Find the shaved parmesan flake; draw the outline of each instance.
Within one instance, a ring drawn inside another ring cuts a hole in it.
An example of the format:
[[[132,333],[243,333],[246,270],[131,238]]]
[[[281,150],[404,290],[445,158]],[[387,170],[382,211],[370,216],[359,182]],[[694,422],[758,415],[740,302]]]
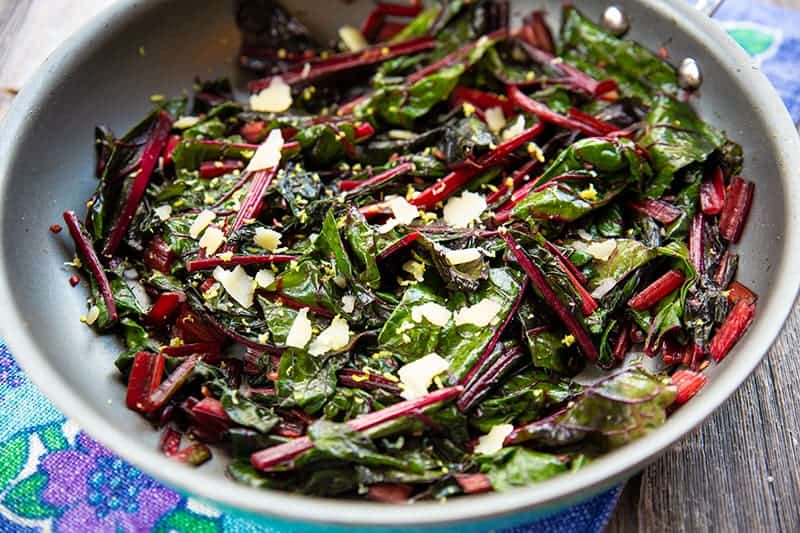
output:
[[[85,318],[85,323],[88,325],[92,325],[99,317],[100,311],[97,306],[92,306],[89,310]]]
[[[486,109],[485,113],[485,117],[487,124],[492,132],[496,133],[502,130],[506,125],[506,120],[501,107],[497,106]]]
[[[604,297],[608,292],[616,286],[617,282],[614,278],[604,278],[599,284],[596,288],[592,291],[591,296],[596,299],[600,299]]]
[[[217,217],[212,211],[206,210],[202,210],[197,216],[189,229],[189,233],[192,238],[196,239],[205,228]]]
[[[252,172],[275,167],[280,163],[281,157],[281,152],[284,142],[280,129],[272,129],[265,141],[259,146],[254,155],[249,162],[245,170],[247,172]]]
[[[328,327],[320,333],[318,337],[312,341],[309,347],[309,353],[316,356],[342,349],[349,343],[350,337],[350,330],[347,321],[338,316],[336,316]]]
[[[482,256],[480,250],[476,248],[466,248],[468,249],[452,250],[445,252],[445,257],[451,265],[455,266],[468,263],[479,260]]]
[[[414,132],[406,130],[392,129],[387,132],[387,134],[390,138],[400,140],[411,140],[417,136]]]
[[[154,209],[154,212],[158,218],[162,221],[164,221],[170,218],[172,212],[172,208],[169,204],[164,204]]]
[[[487,207],[484,197],[476,193],[466,191],[460,196],[454,196],[450,198],[444,208],[443,213],[444,221],[450,226],[463,228],[467,227],[475,221],[479,220],[480,216]]]
[[[591,244],[586,247],[586,252],[593,256],[596,259],[606,262],[616,249],[616,241],[612,239],[608,239],[608,240]]]
[[[413,260],[410,260],[405,262],[402,266],[402,270],[408,273],[413,276],[416,281],[423,281],[426,268],[425,264],[421,262]]]
[[[418,323],[421,322],[423,317],[430,323],[436,326],[441,327],[445,326],[451,317],[451,312],[445,307],[439,304],[433,302],[430,302],[413,307],[411,310],[411,317],[413,321]]]
[[[342,304],[342,310],[347,313],[353,313],[355,308],[355,297],[350,295],[346,295],[341,298]]]
[[[221,267],[216,267],[213,272],[213,276],[223,287],[228,294],[238,303],[246,308],[252,307],[255,288],[255,282],[240,265],[231,271],[226,270]]]
[[[481,327],[487,327],[497,317],[498,313],[502,310],[502,306],[497,302],[489,298],[485,298],[473,305],[459,309],[455,316],[455,322],[458,327],[465,324],[470,324]]]
[[[213,255],[225,241],[225,234],[218,228],[214,227],[210,227],[205,230],[199,242],[199,247],[205,249],[207,255]]]
[[[474,454],[492,454],[500,451],[503,447],[505,439],[512,433],[514,426],[510,424],[503,424],[492,427],[488,434],[480,437],[478,443],[474,449]]]
[[[293,322],[286,339],[286,345],[292,347],[303,349],[307,345],[311,338],[312,334],[312,325],[307,316],[309,309],[307,308],[302,308],[298,313]]]
[[[399,225],[404,225],[409,224],[414,220],[419,217],[419,209],[408,202],[405,198],[398,196],[387,197],[386,203],[393,213],[393,217],[377,229],[380,234],[388,233],[392,229]]]
[[[196,125],[200,122],[201,118],[194,116],[182,116],[177,120],[173,123],[173,127],[181,130],[190,128]]]
[[[352,52],[360,52],[369,46],[363,34],[357,28],[347,25],[340,28],[338,32],[340,38],[347,49]]]
[[[255,277],[255,280],[258,286],[262,288],[266,288],[270,286],[274,282],[275,278],[275,274],[270,270],[263,269],[258,271]]]
[[[405,365],[398,370],[397,374],[400,379],[403,390],[401,395],[406,399],[412,399],[424,396],[428,393],[428,389],[434,377],[449,369],[449,365],[447,361],[435,353],[431,353],[417,360]]]
[[[525,121],[523,115],[518,115],[517,120],[503,132],[502,137],[503,140],[509,140],[523,133],[525,129]]]
[[[306,79],[311,72],[311,67],[310,63],[306,62],[303,67],[302,71],[301,72],[301,77],[302,79]]]
[[[280,232],[270,229],[260,227],[255,230],[254,242],[259,246],[269,251],[275,251],[280,245],[280,243],[282,236]]]
[[[279,76],[274,76],[271,81],[269,86],[258,93],[250,96],[250,106],[253,111],[264,112],[283,112],[290,108],[292,104],[291,87]]]

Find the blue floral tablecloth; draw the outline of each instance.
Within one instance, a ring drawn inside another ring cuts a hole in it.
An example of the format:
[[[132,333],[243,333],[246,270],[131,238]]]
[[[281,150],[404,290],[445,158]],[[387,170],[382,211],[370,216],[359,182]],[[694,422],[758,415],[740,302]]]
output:
[[[27,378],[4,345],[0,344],[0,531],[113,532],[177,531],[182,532],[237,532],[278,531],[266,521],[256,522],[234,513],[225,513],[177,493],[140,472],[98,444],[65,418]],[[800,77],[795,74],[800,57],[800,13],[762,5],[746,0],[729,0],[716,17],[745,49],[762,63],[762,67],[780,92],[795,120],[800,119]],[[614,508],[621,489],[617,488],[553,516],[514,530],[514,532],[537,531],[597,533],[605,527]]]

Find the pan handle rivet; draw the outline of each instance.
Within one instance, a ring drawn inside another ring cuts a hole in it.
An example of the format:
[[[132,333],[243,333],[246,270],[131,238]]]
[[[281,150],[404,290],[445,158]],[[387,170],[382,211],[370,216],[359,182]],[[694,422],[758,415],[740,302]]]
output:
[[[703,76],[700,68],[696,60],[692,58],[685,58],[680,64],[678,68],[678,83],[681,88],[691,91],[699,89],[703,82]]]
[[[630,22],[626,14],[617,6],[612,5],[605,10],[602,16],[602,25],[611,33],[616,36],[621,36],[628,32],[630,26]]]

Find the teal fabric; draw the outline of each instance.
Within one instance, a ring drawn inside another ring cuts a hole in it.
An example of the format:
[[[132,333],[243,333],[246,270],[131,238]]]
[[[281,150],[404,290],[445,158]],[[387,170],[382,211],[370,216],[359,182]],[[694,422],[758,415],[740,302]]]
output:
[[[0,532],[22,531],[91,532],[136,532],[159,531],[200,532],[313,531],[314,527],[273,521],[241,514],[232,509],[226,512],[169,489],[135,469],[99,445],[63,416],[26,377],[4,345],[0,345]],[[729,0],[718,16],[725,28],[758,60],[784,98],[795,119],[800,119],[800,78],[795,73],[800,54],[800,14],[743,0]],[[548,517],[521,516],[506,522],[477,524],[458,528],[464,532],[493,529],[514,533],[531,531],[595,533],[604,530],[621,491],[618,487]],[[521,520],[532,520],[525,525],[510,527]]]

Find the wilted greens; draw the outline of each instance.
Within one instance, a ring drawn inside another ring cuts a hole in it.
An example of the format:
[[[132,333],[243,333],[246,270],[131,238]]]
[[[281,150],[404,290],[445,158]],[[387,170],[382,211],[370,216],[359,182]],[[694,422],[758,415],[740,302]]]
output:
[[[157,100],[153,111],[121,138],[104,128],[96,129],[97,184],[85,219],[64,213],[78,252],[73,264],[88,277],[90,306],[82,321],[99,331],[118,334],[126,347],[115,363],[127,385],[126,405],[164,430],[161,449],[174,459],[197,464],[207,458],[212,443],[234,458],[227,469],[233,479],[253,486],[319,495],[404,502],[525,486],[571,471],[654,430],[705,384],[704,368],[725,356],[753,320],[756,295],[734,280],[738,257],[729,247],[739,239],[752,198],[754,184],[741,179],[742,149],[695,113],[668,62],[634,42],[614,37],[572,7],[565,7],[560,38],[554,43],[540,13],[526,18],[521,28],[509,29],[509,4],[501,0],[445,1],[431,8],[380,4],[361,30],[344,29],[335,49],[328,49],[277,4],[263,13],[242,11],[242,66],[259,73],[248,102],[236,102],[228,80],[197,81],[192,99]],[[387,12],[404,23],[383,24]]]

